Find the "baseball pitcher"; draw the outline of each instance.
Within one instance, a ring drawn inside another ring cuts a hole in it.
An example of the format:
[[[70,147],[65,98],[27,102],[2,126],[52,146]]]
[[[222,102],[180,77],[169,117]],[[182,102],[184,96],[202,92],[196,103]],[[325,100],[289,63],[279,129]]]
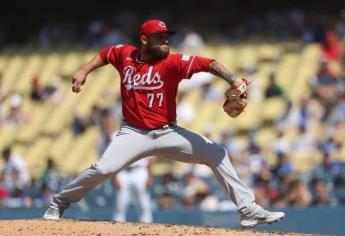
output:
[[[64,211],[71,203],[79,201],[87,192],[106,179],[111,177],[127,166],[144,157],[157,155],[184,162],[204,164],[210,167],[218,180],[237,207],[241,218],[240,223],[242,227],[252,227],[258,224],[271,223],[281,220],[286,215],[282,212],[270,212],[255,203],[255,197],[248,187],[241,182],[232,165],[225,149],[218,144],[202,136],[178,126],[176,122],[176,98],[179,82],[184,79],[189,79],[195,72],[209,72],[223,79],[229,84],[223,109],[232,117],[238,116],[246,106],[247,84],[246,80],[235,77],[222,65],[215,60],[196,56],[169,53],[169,35],[174,32],[169,31],[165,23],[160,20],[150,20],[142,24],[139,33],[141,44],[140,48],[130,45],[116,45],[102,49],[91,61],[83,66],[73,75],[72,86],[72,91],[76,93],[80,92],[87,79],[89,73],[100,67],[110,64],[119,72],[121,79],[122,110],[124,119],[118,132],[99,161],[84,171],[75,179],[58,193],[54,197],[44,216],[45,219],[59,219]]]

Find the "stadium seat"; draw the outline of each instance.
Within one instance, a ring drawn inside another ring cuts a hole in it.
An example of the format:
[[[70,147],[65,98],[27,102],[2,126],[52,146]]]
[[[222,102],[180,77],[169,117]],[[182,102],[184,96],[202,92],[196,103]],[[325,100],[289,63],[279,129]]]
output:
[[[283,114],[286,109],[286,102],[284,98],[280,97],[274,97],[266,99],[265,99],[261,105],[263,109],[261,109],[262,122],[263,121],[274,121],[278,119]]]
[[[47,56],[46,60],[42,66],[42,68],[39,74],[39,78],[40,78],[43,85],[49,85],[54,77],[54,76],[58,76],[60,75],[59,72],[58,73],[60,67],[64,66],[63,63],[64,65],[63,59],[61,53],[52,53]]]
[[[41,137],[35,140],[35,141],[30,147],[26,153],[24,160],[25,160],[31,175],[36,177],[42,174],[43,171],[45,167],[46,161],[48,156],[47,155],[51,146],[52,146],[53,140],[47,137]]]
[[[34,114],[31,118],[29,123],[22,128],[20,133],[16,135],[16,141],[20,142],[29,143],[33,141],[39,135],[43,128],[42,124],[44,124],[48,119],[49,121],[49,114],[51,109],[49,106],[45,107],[41,105],[34,105],[30,110],[32,114]]]
[[[93,145],[97,143],[97,140],[99,135],[99,131],[96,127],[92,127],[88,129],[84,133],[76,138],[73,145],[68,150],[66,154],[62,158],[63,158],[69,161],[61,163],[61,170],[66,173],[75,174],[79,173],[85,166],[85,159],[90,157],[90,153],[95,152],[96,148],[98,148]],[[86,164],[89,165],[89,163]]]
[[[304,152],[291,152],[290,159],[295,169],[298,173],[302,173],[309,172],[319,163],[320,157],[317,152],[312,152],[308,153]]]
[[[18,76],[18,72],[21,71],[25,64],[27,58],[21,55],[17,55],[9,58],[9,62],[7,63],[6,70],[3,71],[3,83],[5,88],[9,89],[10,92],[14,92],[16,91],[15,89],[16,83],[19,79]]]
[[[42,65],[45,59],[41,54],[36,53],[26,57],[27,62],[23,66],[22,70],[18,71],[17,74],[18,78],[16,79],[16,83],[15,85],[16,91],[22,94],[28,94],[30,93],[31,83],[33,77],[39,74],[40,70],[44,67]]]
[[[63,164],[63,163],[65,160],[65,154],[72,148],[73,142],[73,136],[72,131],[68,129],[64,129],[54,140],[54,145],[50,148],[49,153],[49,154],[54,160],[57,164],[58,166]]]

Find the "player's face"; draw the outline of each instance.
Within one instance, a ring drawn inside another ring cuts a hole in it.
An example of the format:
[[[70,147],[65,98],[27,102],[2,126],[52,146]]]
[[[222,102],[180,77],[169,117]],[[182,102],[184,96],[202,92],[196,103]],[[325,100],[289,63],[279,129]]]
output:
[[[168,33],[155,33],[157,34],[153,34],[147,37],[147,51],[153,59],[161,59],[166,58],[169,54],[169,50]]]

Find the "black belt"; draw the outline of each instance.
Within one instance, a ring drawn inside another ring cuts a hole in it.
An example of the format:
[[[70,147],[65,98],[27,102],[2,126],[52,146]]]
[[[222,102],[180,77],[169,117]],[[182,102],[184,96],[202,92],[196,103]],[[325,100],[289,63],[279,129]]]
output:
[[[174,121],[172,122],[159,127],[151,129],[148,129],[137,127],[133,125],[124,119],[123,121],[136,128],[142,129],[150,131],[153,130],[166,129],[176,126],[176,121]]]
[[[155,129],[167,129],[172,127],[176,125],[176,122],[171,122],[171,123],[164,125],[158,128]]]

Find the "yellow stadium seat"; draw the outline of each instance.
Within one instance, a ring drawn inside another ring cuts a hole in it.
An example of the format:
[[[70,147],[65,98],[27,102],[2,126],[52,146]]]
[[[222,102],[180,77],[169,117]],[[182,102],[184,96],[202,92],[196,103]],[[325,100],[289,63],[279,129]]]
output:
[[[3,81],[4,87],[10,90],[10,92],[17,91],[15,90],[16,84],[20,79],[18,76],[18,72],[20,72],[24,66],[27,59],[26,57],[19,55],[11,56],[5,70],[1,73],[3,73]]]
[[[212,57],[221,63],[228,68],[229,68],[229,70],[233,72],[237,70],[240,64],[238,60],[237,59],[237,50],[232,47],[226,46],[220,46],[217,51],[217,54]]]
[[[42,67],[43,61],[45,60],[44,56],[43,56],[39,54],[32,54],[27,57],[27,61],[24,65],[22,71],[19,73],[17,73],[18,78],[15,84],[16,91],[23,94],[28,94],[30,91],[32,78],[37,75],[38,75]]]
[[[10,55],[6,54],[0,54],[0,70],[1,72],[5,70],[5,68],[7,68],[8,63],[10,59]]]
[[[90,152],[95,152],[96,149],[97,151],[97,139],[99,136],[99,131],[97,128],[93,127],[88,129],[85,133],[77,137],[75,141],[71,147],[66,154],[65,159],[69,161],[63,163],[65,164],[61,166],[63,172],[77,174],[80,170],[80,164],[84,162],[84,159],[88,156]]]
[[[10,145],[14,142],[15,138],[15,136],[18,132],[21,129],[14,126],[0,126],[0,131],[1,135],[0,142],[0,150],[4,148],[5,146]]]
[[[264,100],[261,106],[262,107],[261,112],[262,120],[267,121],[274,121],[280,117],[285,112],[286,108],[286,103],[283,97],[273,97]]]
[[[48,55],[45,61],[42,66],[42,69],[39,74],[39,78],[40,78],[43,85],[49,85],[54,77],[55,76],[60,76],[59,72],[58,72],[60,67],[64,65],[64,63],[63,58],[61,53],[52,53]]]
[[[280,47],[275,45],[269,44],[263,44],[259,46],[254,47],[257,52],[258,56],[261,60],[272,61],[273,61],[278,58],[281,52],[281,48],[278,48]]]
[[[64,129],[60,134],[54,141],[54,145],[50,148],[49,153],[50,156],[59,164],[65,161],[65,153],[67,153],[72,146],[73,144],[73,135],[71,130],[67,129]]]
[[[51,109],[50,107],[46,107],[39,105],[37,105],[31,109],[32,114],[34,114],[31,118],[29,123],[24,126],[21,130],[21,131],[16,137],[16,141],[27,143],[29,143],[37,137],[40,133],[43,128],[42,124],[47,120]]]
[[[237,130],[244,131],[254,130],[254,129],[258,128],[262,121],[261,112],[262,108],[260,102],[249,102],[247,106],[243,112],[236,118],[231,120],[233,124],[234,124],[237,129]]]
[[[272,126],[267,128],[263,128],[259,129],[255,137],[255,140],[258,145],[264,148],[269,148],[272,142],[275,138],[276,137],[276,133]]]
[[[83,57],[83,53],[79,52],[68,52],[70,53],[65,54],[63,59],[63,63],[59,68],[58,73],[62,75],[68,76],[72,76],[74,72],[78,69],[84,61]]]
[[[317,152],[309,152],[311,153],[303,152],[291,152],[291,155],[290,153],[289,157],[296,171],[300,173],[303,173],[311,171],[318,163],[320,159],[320,154],[319,156]]]
[[[26,155],[24,158],[32,176],[37,176],[41,175],[46,165],[47,155],[47,154],[53,143],[52,139],[51,139],[47,137],[42,137],[35,140],[35,142],[30,147],[26,153]]]

